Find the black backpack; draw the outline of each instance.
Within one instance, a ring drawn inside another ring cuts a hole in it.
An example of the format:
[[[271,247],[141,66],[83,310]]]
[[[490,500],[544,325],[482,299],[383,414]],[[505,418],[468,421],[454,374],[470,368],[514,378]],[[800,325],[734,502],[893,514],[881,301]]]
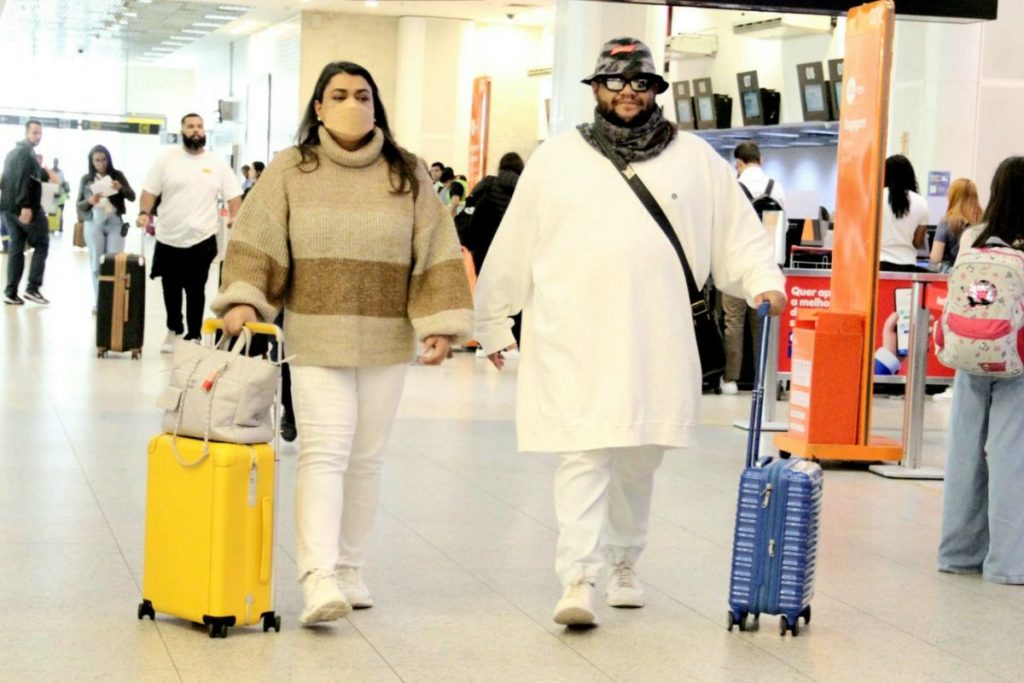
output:
[[[770,178],[764,193],[755,199],[748,188],[740,182],[743,191],[751,202],[759,218],[763,220],[763,213],[770,211],[783,211],[782,207],[775,199],[770,196],[774,186],[774,180]]]

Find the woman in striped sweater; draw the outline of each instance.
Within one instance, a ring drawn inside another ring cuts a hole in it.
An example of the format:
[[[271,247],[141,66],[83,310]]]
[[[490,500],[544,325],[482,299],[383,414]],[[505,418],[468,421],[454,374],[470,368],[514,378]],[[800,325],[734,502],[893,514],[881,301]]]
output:
[[[394,420],[408,364],[415,356],[415,341],[420,341],[419,363],[437,365],[446,358],[452,345],[466,339],[472,331],[472,302],[452,219],[434,192],[425,164],[393,141],[377,86],[369,72],[355,63],[329,63],[321,73],[298,133],[299,145],[278,153],[252,190],[231,232],[221,290],[212,307],[223,314],[228,333],[237,333],[246,321],[272,320],[283,307],[291,360],[293,400],[300,444],[296,473],[297,564],[305,602],[300,621],[305,625],[342,618],[351,608],[366,608],[374,604],[359,572],[378,503],[384,445]]]

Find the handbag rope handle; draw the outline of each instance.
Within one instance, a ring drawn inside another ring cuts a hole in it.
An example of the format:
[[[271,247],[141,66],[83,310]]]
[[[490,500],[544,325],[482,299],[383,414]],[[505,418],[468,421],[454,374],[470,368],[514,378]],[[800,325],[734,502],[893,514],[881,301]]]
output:
[[[172,439],[172,450],[178,463],[182,466],[188,468],[198,466],[209,457],[210,432],[212,427],[212,408],[217,382],[213,381],[207,391],[208,397],[206,408],[206,418],[204,427],[203,450],[199,458],[193,461],[187,461],[181,455],[177,447],[177,441],[178,435],[185,410],[185,403],[188,393],[187,389],[192,386],[197,372],[203,359],[201,358],[194,361],[185,383],[185,391],[183,391]],[[224,347],[235,356],[240,356],[243,351],[247,351],[252,339],[252,332],[244,327],[241,335],[242,341],[230,348],[230,337],[224,336],[215,348],[219,349]],[[217,372],[218,376],[227,367],[227,363]]]

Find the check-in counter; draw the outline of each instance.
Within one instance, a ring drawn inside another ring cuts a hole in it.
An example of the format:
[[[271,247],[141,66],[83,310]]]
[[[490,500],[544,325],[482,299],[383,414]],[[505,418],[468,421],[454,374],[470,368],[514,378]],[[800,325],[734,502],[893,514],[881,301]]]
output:
[[[879,277],[875,336],[875,382],[881,384],[890,383],[905,384],[910,364],[910,329],[916,318],[913,313],[915,287],[920,288],[918,295],[924,308],[928,309],[933,320],[938,318],[945,303],[948,276],[944,274],[922,273],[882,272]],[[780,379],[788,379],[792,368],[792,337],[800,311],[829,308],[831,296],[831,269],[815,269],[785,268],[787,305],[781,317],[781,331],[778,355],[778,370]],[[928,334],[927,353],[924,367],[927,384],[946,385],[951,383],[955,372],[938,362],[929,330],[924,331]]]

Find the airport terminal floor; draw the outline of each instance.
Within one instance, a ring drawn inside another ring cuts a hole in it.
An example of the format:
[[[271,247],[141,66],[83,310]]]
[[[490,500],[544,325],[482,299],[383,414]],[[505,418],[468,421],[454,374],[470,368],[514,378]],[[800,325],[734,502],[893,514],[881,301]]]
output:
[[[206,630],[172,618],[136,619],[141,583],[147,442],[161,424],[154,400],[166,382],[170,357],[157,352],[164,333],[159,282],[148,281],[146,346],[140,362],[121,354],[95,359],[87,254],[73,249],[69,232],[53,239],[44,292],[53,305],[6,306],[0,313],[0,583],[0,681],[488,681],[1019,681],[1024,661],[1019,635],[1024,589],[935,572],[943,484],[882,479],[859,467],[827,467],[813,622],[796,638],[779,636],[775,618],[754,632],[727,632],[725,626],[736,491],[746,434],[730,425],[749,411],[749,394],[704,397],[700,449],[669,452],[657,478],[649,545],[637,568],[651,591],[644,609],[618,610],[600,604],[598,629],[571,632],[551,622],[551,611],[561,589],[552,569],[556,531],[552,500],[553,456],[517,454],[514,433],[515,360],[502,374],[466,353],[438,368],[412,367],[388,453],[381,510],[364,573],[377,605],[320,628],[299,628],[301,593],[295,577],[293,511],[296,444],[285,444],[281,457],[275,564],[281,633],[263,633],[259,627],[232,629],[225,640],[207,638]],[[949,405],[927,401],[924,464],[943,465]],[[898,436],[903,400],[879,397],[874,415],[878,432]]]

